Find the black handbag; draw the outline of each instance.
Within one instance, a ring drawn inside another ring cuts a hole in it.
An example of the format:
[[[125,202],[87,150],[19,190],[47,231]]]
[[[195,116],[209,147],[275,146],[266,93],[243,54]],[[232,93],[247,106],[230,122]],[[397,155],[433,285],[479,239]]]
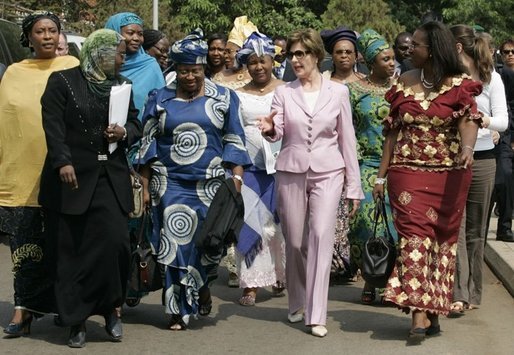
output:
[[[144,211],[141,219],[141,223],[136,235],[133,234],[131,237],[136,244],[132,252],[131,270],[128,287],[129,294],[135,294],[140,297],[149,292],[158,290],[163,288],[163,281],[162,268],[161,264],[157,263],[156,258],[152,253],[151,247],[147,237],[148,233],[151,233],[151,219],[148,211]]]
[[[397,253],[395,243],[389,228],[388,223],[385,202],[383,198],[377,198],[375,203],[373,235],[365,242],[362,258],[362,275],[365,281],[370,285],[376,288],[381,288],[385,287],[394,267]],[[377,227],[380,223],[380,220],[383,225],[384,235],[377,235]]]

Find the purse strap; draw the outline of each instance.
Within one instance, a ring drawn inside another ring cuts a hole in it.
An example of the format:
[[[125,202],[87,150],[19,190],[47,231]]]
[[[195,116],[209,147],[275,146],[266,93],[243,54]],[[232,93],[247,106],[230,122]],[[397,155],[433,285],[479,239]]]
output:
[[[379,219],[381,219],[388,238],[392,238],[392,234],[389,228],[385,199],[381,197],[377,197],[375,201],[374,222],[373,238],[377,238],[377,232],[376,234],[378,223],[379,225]]]
[[[142,215],[141,220],[141,222],[137,237],[137,240],[138,246],[142,244],[145,237],[146,227],[147,229],[148,212],[145,210]]]

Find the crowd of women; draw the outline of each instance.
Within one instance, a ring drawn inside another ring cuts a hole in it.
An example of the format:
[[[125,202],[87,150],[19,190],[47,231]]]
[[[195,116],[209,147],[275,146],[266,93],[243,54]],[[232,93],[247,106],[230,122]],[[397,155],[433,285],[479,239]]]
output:
[[[372,235],[375,199],[385,198],[399,252],[386,288],[379,290],[383,301],[413,315],[409,338],[415,342],[440,333],[438,316],[461,313],[480,304],[483,249],[496,164],[493,148],[509,122],[503,82],[494,69],[490,38],[462,24],[449,28],[437,20],[421,25],[409,39],[408,52],[413,69],[397,75],[394,48],[376,31],[368,29],[359,34],[345,27],[318,32],[312,29],[299,30],[274,42],[244,16],[236,19],[229,35],[213,34],[206,41],[200,28],[173,44],[160,31],[144,29],[142,18],[132,13],[117,13],[86,39],[78,59],[55,54],[62,25],[54,13],[38,12],[26,17],[22,25],[22,44],[31,48],[35,57],[9,66],[0,84],[0,231],[9,236],[14,271],[14,314],[4,333],[13,338],[30,334],[31,320],[53,312],[56,324],[70,328],[68,347],[83,347],[86,342],[86,320],[92,315],[105,316],[105,331],[114,342],[122,340],[121,306],[126,300],[130,269],[129,214],[133,209],[131,164],[141,173],[145,203],[152,218],[149,242],[162,271],[163,303],[170,330],[185,330],[196,315],[208,316],[213,308],[210,287],[216,279],[220,262],[229,269],[229,285],[243,288],[239,305],[254,306],[260,288],[271,287],[273,297],[288,295],[288,320],[292,323],[304,321],[314,336],[325,337],[329,283],[334,273],[354,276],[360,268],[365,241]],[[217,192],[222,186],[242,196],[245,218],[234,240],[216,253],[208,252],[197,242]],[[109,121],[113,87],[131,83],[132,91],[123,123]],[[364,284],[362,303],[371,304],[377,295],[373,285]],[[284,82],[279,68],[294,71],[295,80]],[[136,156],[127,158],[127,149],[136,146]],[[357,72],[359,57],[367,68]],[[326,52],[332,57],[327,70]]]

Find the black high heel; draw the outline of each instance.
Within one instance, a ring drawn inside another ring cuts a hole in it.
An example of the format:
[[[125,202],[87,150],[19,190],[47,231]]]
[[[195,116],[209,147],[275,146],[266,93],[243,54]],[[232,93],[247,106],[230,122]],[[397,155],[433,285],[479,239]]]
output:
[[[33,315],[29,312],[29,316],[26,318],[20,323],[9,323],[8,326],[2,331],[6,334],[5,338],[15,338],[28,335],[30,334],[31,324],[31,323],[33,319]]]
[[[70,329],[70,333],[68,341],[68,346],[71,348],[81,348],[85,347],[86,341],[86,330],[85,323],[81,323],[81,324],[73,326]]]
[[[105,325],[105,329],[107,333],[110,337],[112,341],[116,342],[120,342],[123,336],[122,323],[120,318],[119,318],[116,310],[113,311],[113,312],[109,314],[104,316],[106,324]]]

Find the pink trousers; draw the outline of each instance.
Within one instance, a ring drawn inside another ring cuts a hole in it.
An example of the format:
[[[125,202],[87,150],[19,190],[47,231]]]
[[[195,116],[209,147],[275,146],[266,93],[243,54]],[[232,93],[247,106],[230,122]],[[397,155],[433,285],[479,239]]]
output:
[[[304,308],[305,320],[306,325],[326,325],[329,280],[332,258],[337,208],[342,190],[344,179],[344,169],[329,172],[317,173],[309,169],[306,173],[294,173],[278,171],[277,176],[278,211],[286,243],[286,279],[289,298],[289,314]]]

